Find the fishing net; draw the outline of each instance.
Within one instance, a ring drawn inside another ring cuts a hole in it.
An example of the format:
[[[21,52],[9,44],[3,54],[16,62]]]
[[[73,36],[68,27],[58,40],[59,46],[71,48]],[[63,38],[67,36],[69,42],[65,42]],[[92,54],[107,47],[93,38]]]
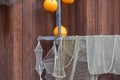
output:
[[[38,41],[38,43],[34,51],[35,52],[36,60],[36,64],[35,69],[39,75],[40,76],[40,80],[42,80],[42,76],[41,76],[44,69],[44,66],[42,61],[42,57],[43,49],[40,43],[40,41]]]
[[[118,35],[116,35],[115,40],[115,52],[114,50],[115,58],[113,63],[113,67],[111,73],[117,74],[120,75],[120,36]]]
[[[120,74],[120,44],[119,46],[120,40],[120,36],[118,35],[96,35],[94,36],[69,36],[60,38],[56,41],[54,41],[53,46],[48,53],[45,58],[42,59],[42,54],[43,50],[39,41],[35,49],[36,59],[36,69],[37,71],[40,76],[41,77],[41,75],[44,69],[46,70],[46,77],[45,75],[46,80],[98,80],[99,75],[107,73]],[[56,47],[56,43],[57,45],[59,42],[59,46]],[[43,80],[42,79],[42,78],[39,79]]]
[[[55,79],[58,80],[65,77],[66,75],[66,74],[63,67],[63,61],[62,61],[64,58],[62,53],[61,55],[62,51],[62,38],[57,41],[55,42],[59,43],[58,49],[56,53],[55,52],[55,56],[54,61],[55,61],[54,66],[53,76],[57,78]]]
[[[56,47],[55,42],[52,47],[47,54],[43,59],[43,63],[47,73],[50,74],[54,73],[53,72],[54,66],[54,55],[56,52]]]
[[[55,43],[56,42],[53,42],[53,46],[52,47],[47,54],[43,59],[43,63],[46,71],[46,74],[45,79],[48,80],[55,80],[55,79],[52,75],[54,68],[54,56],[56,52],[56,48],[57,50]]]
[[[56,80],[90,80],[91,77],[90,76],[89,71],[88,73],[87,62],[87,58],[86,54],[87,56],[86,49],[86,37],[81,36],[81,37],[76,36],[73,36],[69,37],[65,37],[61,40],[58,50],[57,54],[55,54],[55,62],[53,76],[56,77]]]
[[[46,80],[54,80],[55,79],[52,75],[54,67],[54,54],[56,53],[56,49],[55,42],[52,47],[44,58],[42,60],[43,49],[40,43],[40,41],[38,41],[38,43],[35,49],[36,61],[36,67],[35,68],[38,73],[40,77],[40,80],[43,80],[42,77],[43,70],[45,69],[46,73],[46,77],[45,75]]]
[[[112,68],[114,57],[114,51],[113,53],[114,49],[114,44],[115,36],[88,36],[86,40],[87,40],[87,52],[88,66],[89,72],[92,74],[101,74],[110,72]]]
[[[97,35],[99,36],[87,36],[86,40],[87,48],[87,55],[88,69],[90,73],[90,74],[94,76],[95,74],[97,77],[101,74],[110,73],[116,74],[120,74],[120,44],[119,46],[120,40],[119,36],[115,35],[116,36],[112,35],[114,36]]]

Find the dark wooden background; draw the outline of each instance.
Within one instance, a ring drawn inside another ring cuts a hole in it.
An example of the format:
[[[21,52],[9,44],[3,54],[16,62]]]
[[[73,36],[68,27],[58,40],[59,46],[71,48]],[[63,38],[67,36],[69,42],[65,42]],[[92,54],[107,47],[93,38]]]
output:
[[[53,29],[55,26],[55,13],[51,13],[44,11],[43,6],[43,1],[45,0],[24,0],[10,7],[6,6],[0,6],[0,80],[39,80],[39,77],[34,68],[35,66],[35,60],[34,49],[36,45],[37,41],[37,36],[42,35],[53,35]],[[62,21],[63,25],[67,27],[68,33],[68,35],[90,35],[105,34],[107,35],[120,34],[120,0],[75,0],[75,3],[72,5],[62,5]],[[120,76],[116,75],[108,74],[104,75],[101,75],[100,80],[120,80]],[[46,49],[46,51],[51,47],[48,45],[44,45],[44,47],[48,47]]]

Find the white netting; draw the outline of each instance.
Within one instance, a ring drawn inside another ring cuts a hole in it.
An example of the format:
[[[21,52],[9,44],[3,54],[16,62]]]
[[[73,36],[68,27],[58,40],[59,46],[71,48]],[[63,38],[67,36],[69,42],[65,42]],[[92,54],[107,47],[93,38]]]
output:
[[[64,58],[62,53],[61,55],[62,51],[62,37],[59,41],[59,44],[57,52],[56,51],[54,60],[55,61],[54,65],[54,69],[53,76],[59,79],[60,78],[64,78],[66,75],[65,71],[64,71],[62,59],[63,61]]]
[[[54,42],[53,46],[49,51],[45,57],[44,56],[43,63],[45,68],[48,74],[52,74],[53,73],[54,65],[54,55],[56,52],[56,46]]]
[[[86,50],[86,43],[85,39],[87,38],[80,36],[82,37],[75,36],[73,37],[65,37],[61,40],[61,44],[59,45],[62,46],[57,49],[59,49],[58,52],[58,54],[60,50],[60,54],[56,55],[57,59],[55,57],[55,60],[57,64],[56,64],[54,68],[59,68],[62,70],[57,69],[59,70],[56,69],[54,73],[53,73],[57,79],[58,80],[90,80],[90,77],[87,66],[87,62],[85,61],[87,61]],[[58,63],[61,62],[60,66]],[[61,73],[63,74],[60,74]]]
[[[35,51],[36,59],[36,67],[35,68],[38,73],[40,77],[40,80],[43,80],[41,75],[42,75],[44,68],[46,71],[46,77],[45,75],[46,80],[54,80],[53,76],[52,75],[54,67],[54,54],[56,53],[56,49],[55,42],[54,42],[53,46],[49,51],[46,56],[42,59],[43,49],[40,43],[40,41],[38,41],[38,43],[34,51]]]
[[[48,53],[46,57],[42,60],[42,54],[43,50],[40,44],[40,42],[38,42],[38,44],[35,50],[37,60],[36,58],[36,69],[39,74],[40,75],[44,68],[45,68],[47,72],[46,76],[46,80],[85,80],[98,80],[98,76],[101,74],[110,73],[116,74],[120,74],[120,36],[118,35],[96,35],[94,36],[70,36],[64,37],[59,40],[59,45],[57,50],[56,45],[55,41],[53,45],[53,46]],[[54,74],[52,75],[56,78],[53,78],[51,74]]]
[[[115,40],[115,50],[114,54],[115,52],[115,57],[113,65],[113,68],[111,72],[115,74],[120,74],[120,36],[118,35],[116,35]]]
[[[86,40],[87,48],[87,56],[88,68],[91,75],[95,75],[98,76],[99,74],[110,73],[116,74],[120,74],[120,36],[116,35],[106,36],[107,35],[102,36],[104,35],[99,35],[97,36],[87,36]]]
[[[115,37],[113,36],[87,36],[87,40],[86,38],[87,44],[87,55],[88,63],[88,67],[90,74],[101,74],[110,72],[112,68],[114,57],[114,51],[113,53],[114,49],[114,43]]]
[[[42,59],[43,49],[40,43],[40,41],[38,41],[38,43],[34,51],[35,52],[36,60],[36,64],[35,68],[38,73],[40,77],[40,80],[42,80],[42,76],[41,76],[44,69],[44,64],[43,66]]]

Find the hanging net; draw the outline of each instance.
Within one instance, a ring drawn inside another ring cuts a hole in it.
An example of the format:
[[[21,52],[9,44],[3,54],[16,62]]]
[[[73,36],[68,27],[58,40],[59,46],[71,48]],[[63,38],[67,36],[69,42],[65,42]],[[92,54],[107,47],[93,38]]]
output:
[[[53,76],[56,77],[57,80],[90,80],[90,75],[88,71],[87,64],[87,58],[86,54],[87,56],[86,49],[86,40],[85,42],[86,37],[70,36],[72,37],[65,37],[61,40],[60,45],[58,49],[57,55],[56,53],[55,56],[55,62]]]
[[[88,36],[87,39],[87,50],[88,66],[89,72],[92,74],[101,74],[110,72],[112,68],[114,57],[114,51],[113,53],[114,49],[114,44],[115,36]]]
[[[56,41],[54,41],[53,46],[48,53],[45,58],[42,59],[42,56],[43,50],[39,41],[35,49],[36,59],[36,68],[35,68],[40,76],[40,79],[42,80],[41,75],[44,69],[46,70],[46,77],[45,75],[46,80],[98,80],[99,75],[107,73],[118,74],[120,74],[120,36],[118,35],[97,35],[93,36],[69,36],[61,38]],[[59,42],[59,46],[56,47],[56,43],[57,45]]]
[[[40,43],[40,41],[38,41],[38,43],[34,51],[35,52],[36,60],[36,64],[35,69],[39,75],[41,80],[42,80],[42,76],[41,76],[44,69],[44,66],[42,61],[42,57],[43,49]]]
[[[52,75],[54,68],[54,56],[56,52],[56,48],[57,50],[55,43],[56,42],[54,42],[52,47],[47,54],[43,60],[43,62],[46,72],[47,72],[45,77],[46,79],[47,80],[54,80],[55,79]]]
[[[116,74],[120,74],[120,47],[119,42],[120,44],[120,40],[119,36],[115,35],[116,36],[112,35],[114,36],[107,36],[100,35],[96,36],[87,36],[86,40],[87,48],[87,55],[88,69],[90,73],[94,78],[95,74],[97,77],[101,74],[109,73]]]
[[[115,38],[115,52],[114,50],[115,58],[113,64],[112,71],[111,72],[115,74],[120,75],[120,36],[118,35],[116,35]]]
[[[54,80],[55,79],[52,75],[54,67],[54,54],[56,53],[56,49],[55,42],[54,42],[52,47],[44,58],[42,60],[43,49],[40,43],[40,41],[38,41],[38,43],[34,51],[35,51],[36,59],[36,67],[35,68],[38,73],[40,77],[40,80],[43,80],[42,77],[43,70],[45,69],[46,73],[46,77],[45,75],[46,80]]]

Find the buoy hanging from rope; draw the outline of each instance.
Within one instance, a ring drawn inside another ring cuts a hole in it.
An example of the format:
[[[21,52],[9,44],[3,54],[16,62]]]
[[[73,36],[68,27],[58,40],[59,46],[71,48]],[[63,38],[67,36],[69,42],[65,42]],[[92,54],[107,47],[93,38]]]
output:
[[[60,35],[63,36],[67,36],[67,30],[64,26],[60,26]],[[57,25],[54,29],[54,33],[53,31],[54,36],[58,36],[58,27]]]
[[[56,0],[45,0],[44,3],[44,9],[49,12],[53,12],[57,11],[58,7],[58,1]]]

